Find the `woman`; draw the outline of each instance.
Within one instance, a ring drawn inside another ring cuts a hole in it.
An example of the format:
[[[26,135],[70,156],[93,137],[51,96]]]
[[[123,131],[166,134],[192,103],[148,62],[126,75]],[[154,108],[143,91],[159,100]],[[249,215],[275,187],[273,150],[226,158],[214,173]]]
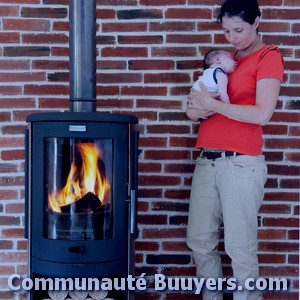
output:
[[[202,122],[199,129],[196,147],[201,149],[196,165],[193,177],[187,235],[187,244],[192,249],[197,269],[197,276],[205,278],[222,278],[221,261],[217,248],[219,239],[219,227],[223,222],[224,228],[225,249],[232,261],[233,277],[237,279],[237,287],[234,296],[234,300],[258,300],[262,297],[255,291],[248,291],[244,285],[248,278],[259,278],[259,271],[257,253],[257,214],[263,198],[263,190],[266,179],[266,165],[262,151],[262,127],[270,120],[276,105],[283,76],[283,63],[282,58],[277,47],[265,45],[258,35],[258,28],[260,20],[260,13],[258,4],[256,0],[227,0],[222,6],[218,19],[221,23],[226,38],[236,49],[234,56],[238,66],[236,70],[229,77],[228,93],[230,100],[229,104],[215,99],[211,97],[205,87],[201,85],[202,92],[192,89],[188,97],[188,109],[198,109],[200,118],[208,113],[212,116]],[[205,289],[203,293],[203,300],[215,299],[220,300],[224,298],[218,292]]]

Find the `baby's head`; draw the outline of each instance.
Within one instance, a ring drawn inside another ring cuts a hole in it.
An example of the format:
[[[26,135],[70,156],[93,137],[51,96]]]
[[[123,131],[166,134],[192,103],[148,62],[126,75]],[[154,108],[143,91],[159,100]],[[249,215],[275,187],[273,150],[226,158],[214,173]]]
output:
[[[228,51],[216,49],[213,49],[206,54],[204,58],[204,69],[206,69],[212,67],[221,67],[226,73],[230,73],[234,71],[236,69],[237,65],[237,64],[233,58],[232,54]]]

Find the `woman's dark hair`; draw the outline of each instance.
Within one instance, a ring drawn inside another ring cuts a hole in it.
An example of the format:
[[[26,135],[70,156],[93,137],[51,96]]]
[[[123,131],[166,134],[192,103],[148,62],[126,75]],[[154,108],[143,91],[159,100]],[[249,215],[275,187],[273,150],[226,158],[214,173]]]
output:
[[[222,4],[220,12],[217,19],[221,23],[224,16],[231,17],[237,16],[241,18],[244,21],[252,25],[253,25],[257,16],[260,18],[261,14],[257,0],[227,0]]]

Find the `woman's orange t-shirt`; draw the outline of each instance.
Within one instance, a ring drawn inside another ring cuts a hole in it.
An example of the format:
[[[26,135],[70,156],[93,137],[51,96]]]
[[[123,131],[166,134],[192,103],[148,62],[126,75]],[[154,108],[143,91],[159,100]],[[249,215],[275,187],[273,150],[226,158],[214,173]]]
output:
[[[245,57],[237,59],[238,67],[229,77],[228,90],[229,99],[232,104],[245,105],[255,105],[256,97],[256,89],[257,81],[264,78],[276,78],[283,81],[283,60],[278,48],[275,46],[265,46]],[[238,152],[249,155],[258,155],[262,153],[263,140],[262,135],[262,126],[260,125],[236,121],[220,114],[216,114],[202,122],[199,128],[198,137],[196,145],[197,148],[211,148]]]

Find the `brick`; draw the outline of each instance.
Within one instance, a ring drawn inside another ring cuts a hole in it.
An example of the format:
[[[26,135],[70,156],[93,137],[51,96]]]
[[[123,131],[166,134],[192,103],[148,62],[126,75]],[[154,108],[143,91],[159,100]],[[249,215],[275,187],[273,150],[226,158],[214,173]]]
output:
[[[156,160],[168,160],[168,161],[172,160],[176,160],[187,159],[189,155],[189,151],[173,150],[170,154],[170,151],[166,150],[145,150],[144,153],[145,159]]]
[[[7,30],[26,31],[49,31],[50,29],[50,24],[49,20],[38,20],[18,19],[6,19],[4,20],[3,21],[3,30]]]
[[[174,32],[172,31],[181,32],[189,32],[189,33],[193,30],[195,30],[196,24],[195,26],[195,22],[178,21],[163,21],[163,22],[156,23],[158,22],[150,22],[149,26],[150,30],[151,31],[155,32],[159,31],[166,32]]]
[[[4,47],[4,56],[11,57],[13,57],[18,56],[16,57],[23,56],[25,57],[30,56],[49,56],[50,52],[50,48],[48,47],[40,46],[42,47],[36,46],[21,46],[19,47]]]
[[[175,176],[140,176],[139,179],[139,185],[142,186],[160,186],[162,185],[167,186],[171,186],[179,184],[180,180],[181,179]],[[1,185],[1,180],[0,183]]]
[[[264,218],[263,220],[263,224],[264,226],[281,227],[299,227],[299,219],[295,218],[280,218],[282,217],[273,218],[269,217],[271,218]]]
[[[124,73],[114,74],[101,72],[100,74],[97,74],[97,82],[102,84],[105,83],[109,84],[120,83],[141,83],[143,75],[139,73],[131,74],[133,73]]]
[[[168,8],[165,13],[165,17],[168,19],[190,19],[211,19],[212,15],[212,13],[211,9],[197,8],[192,9],[174,8]]]
[[[0,137],[0,147],[5,147],[3,148],[10,147],[24,147],[24,139],[22,138],[17,137],[13,138],[9,137]]]
[[[15,270],[16,269],[12,266],[0,266],[0,274],[3,275],[7,275],[11,276],[9,275],[14,274]],[[0,300],[1,298],[1,293],[0,295]]]
[[[27,95],[68,95],[69,93],[69,86],[53,85],[35,85],[29,84],[24,86],[24,94]]]
[[[106,47],[101,50],[101,56],[104,57],[147,57],[147,54],[148,50],[144,47],[133,47],[135,48],[127,47]]]
[[[186,266],[172,267],[167,267],[163,266],[162,269],[161,273],[165,275],[166,276],[174,276],[178,277],[189,276],[195,276],[196,272],[195,268],[193,267]],[[180,299],[179,297],[178,299]],[[186,299],[185,297],[184,299]]]
[[[183,216],[177,215],[175,216],[170,216],[170,217],[169,221],[170,225],[184,225],[186,226],[188,221],[188,217],[187,216]]]
[[[28,249],[28,245],[27,240],[19,240],[21,241],[17,241],[17,249],[20,250],[26,250]]]
[[[299,10],[293,9],[264,9],[262,13],[262,17],[265,19],[271,19],[290,20],[294,20],[292,19],[298,20],[299,14]]]
[[[140,138],[139,142],[139,146],[144,148],[147,147],[166,147],[167,145],[167,138],[163,137],[151,137],[147,138]]]
[[[52,27],[54,31],[69,31],[69,22],[59,21],[54,21]]]
[[[258,234],[258,238],[261,240],[282,240],[286,239],[286,230],[278,229],[262,229],[264,230],[259,230]]]
[[[299,70],[300,62],[298,61],[286,61],[285,64],[285,70],[291,71],[295,71]],[[297,54],[299,52],[295,52],[296,54],[295,54],[297,58]],[[300,58],[300,55],[299,56]]]
[[[287,32],[287,34],[290,30],[290,24],[287,22],[260,22],[259,29],[260,32],[272,32],[270,33],[279,32]]]
[[[177,190],[166,190],[164,194],[165,199],[189,199],[190,197],[190,190],[181,190],[175,189]]]
[[[182,105],[181,101],[173,100],[165,100],[147,99],[137,99],[136,102],[136,107],[139,108],[143,108],[162,109],[181,109],[181,105]]]
[[[59,46],[58,47],[52,46],[51,49],[51,55],[53,56],[57,56],[68,57],[69,53],[69,49],[65,47]]]
[[[48,5],[54,5],[52,4],[61,5],[67,5],[69,4],[69,0],[43,0],[43,4]]]
[[[55,72],[57,73],[48,73],[47,77],[47,81],[50,82],[69,82],[69,73],[59,72]]]
[[[278,165],[273,165],[269,164],[268,167],[268,172],[269,174],[284,175],[295,175],[299,174],[299,167],[297,166]]]
[[[116,11],[113,9],[97,9],[96,12],[96,18],[99,19],[114,19],[116,16]]]
[[[174,254],[170,255],[165,254],[161,254],[159,255],[147,255],[146,260],[147,263],[150,264],[160,265],[161,264],[189,264],[191,260],[190,256],[188,255],[179,255]]]
[[[297,255],[288,255],[288,262],[291,264],[299,264],[299,256]]]
[[[22,160],[20,159],[24,160],[25,158],[25,153],[23,149],[21,150],[10,150],[2,151],[1,154],[1,158],[5,161]]]
[[[151,225],[160,225],[167,224],[167,215],[147,215],[139,214],[138,219],[138,223],[141,224],[146,225],[144,224]]]
[[[280,187],[283,188],[298,189],[299,191],[300,187],[300,183],[298,179],[282,179],[280,182]]]
[[[26,262],[28,254],[25,252],[3,252],[5,253],[0,253],[0,262],[6,262],[4,263],[15,262]]]
[[[6,238],[23,238],[24,236],[24,229],[22,228],[10,228],[8,229],[3,229],[2,232],[2,236]],[[24,211],[25,210],[21,211],[24,212]],[[17,213],[16,211],[15,213]]]
[[[149,84],[156,83],[160,84],[163,83],[189,83],[190,81],[190,77],[188,74],[180,73],[161,73],[159,74],[145,74],[144,77],[144,81],[146,84],[151,83]]]
[[[0,32],[0,41],[2,44],[19,43],[20,41],[20,35],[19,33],[11,32]]]
[[[141,164],[140,162],[139,167],[139,173],[149,173],[147,172],[156,173],[161,173],[162,169],[162,167],[160,163],[149,163]]]
[[[263,127],[263,133],[269,135],[287,135],[288,131],[288,125],[283,125],[273,124],[271,125],[267,125]]]
[[[148,125],[147,128],[148,133],[163,134],[167,134],[165,133],[172,134],[188,134],[189,132],[189,127],[185,125]]]
[[[10,163],[5,163],[1,162],[0,165],[0,173],[13,173],[18,171],[18,166],[14,164]],[[2,158],[2,153],[1,156]]]
[[[279,184],[278,185],[278,181],[277,179],[269,178],[268,178],[266,183],[265,186],[266,190],[268,188],[278,188]]]
[[[18,191],[16,190],[8,190],[2,189],[0,195],[0,200],[13,200],[18,198]]]
[[[158,198],[162,197],[162,189],[154,188],[146,188],[148,189],[139,188],[139,197],[142,198]],[[147,206],[148,208],[148,205]]]
[[[32,64],[33,69],[52,70],[68,70],[69,68],[69,61],[59,60],[34,60],[33,59]]]
[[[68,43],[69,39],[68,38],[65,34],[56,34],[53,33],[49,34],[23,34],[23,37],[22,37],[24,44],[52,44],[50,45],[57,44],[61,44]]]
[[[38,103],[38,107],[41,108],[65,108],[65,109],[69,107],[69,99],[59,98],[39,98]]]
[[[192,34],[187,35],[173,34],[168,34],[166,37],[167,44],[168,43],[172,43],[195,44],[199,44],[199,40],[200,41],[203,43],[211,43],[212,41],[212,37],[211,35],[203,34],[196,34],[190,35]]]
[[[126,20],[131,19],[161,19],[163,18],[163,14],[162,10],[156,9],[132,9],[130,10],[123,10],[117,11],[117,18],[121,20],[124,19]]]
[[[167,90],[166,87],[147,87],[131,86],[133,87],[128,86],[126,87],[121,87],[121,94],[124,95],[134,95],[153,96],[164,96],[167,94]]]
[[[9,17],[18,16],[19,10],[17,6],[11,6],[5,5],[7,6],[1,6],[0,15],[0,16]]]
[[[294,24],[292,24],[292,27],[291,32],[294,33],[298,34],[300,31],[300,24],[298,23]]]
[[[116,43],[116,38],[113,36],[107,36],[101,35],[96,37],[96,44],[99,45],[115,45]]]
[[[156,48],[158,47],[153,47],[152,50],[152,56],[163,57],[195,57],[197,54],[197,49],[193,47],[164,47]]]
[[[119,36],[118,39],[118,43],[121,44],[161,44],[165,41],[164,40],[162,35],[151,35],[150,37],[148,36],[143,35],[141,36],[132,36],[128,35],[126,36]]]
[[[8,299],[6,300],[14,299],[15,293],[11,291],[0,291],[0,299]],[[7,283],[7,280],[6,281]]]
[[[276,204],[262,204],[261,208],[260,209],[260,213],[277,214],[289,214],[291,213],[291,209],[290,205]]]
[[[0,243],[0,249],[3,250],[9,250],[13,249],[13,242],[11,241],[5,240],[1,240]],[[1,274],[5,275],[2,273],[1,273]],[[1,223],[1,218],[0,221]],[[1,266],[0,269],[1,271]]]
[[[300,246],[296,243],[284,242],[269,242],[265,241],[267,242],[259,242],[258,250],[260,251],[277,252],[293,252],[297,251],[298,253],[298,246]]]
[[[185,113],[179,112],[162,112],[161,114],[160,112],[159,119],[162,121],[186,121],[187,119],[187,117]]]
[[[97,86],[96,88],[97,96],[115,96],[113,95],[118,96],[120,93],[120,87],[118,86]]]
[[[127,23],[122,23],[120,27],[120,23],[106,23],[102,25],[102,31],[103,33],[108,32],[146,32],[147,30],[147,23],[145,22],[137,22],[131,23],[125,22]]]
[[[298,109],[300,109],[300,101],[294,100],[289,100],[291,101],[287,101],[285,107],[287,109],[293,110]]]
[[[300,160],[300,153],[290,152],[292,153],[287,153],[285,154],[287,159],[290,161],[299,162]]]
[[[50,18],[66,18],[67,16],[67,8],[51,8],[47,7],[43,8],[37,7],[22,7],[21,10],[21,16],[25,18],[43,18],[41,19]]]
[[[259,263],[262,264],[273,264],[271,265],[278,264],[284,264],[286,260],[286,257],[287,256],[278,254],[279,255],[271,254],[273,255],[265,254],[258,254]]]
[[[289,230],[288,233],[288,238],[292,240],[299,240],[299,231],[297,230]]]
[[[143,229],[143,233],[142,237],[146,239],[150,239],[169,238],[173,238],[171,239],[178,238],[185,238],[186,236],[186,230],[182,228],[183,229],[152,229],[148,228],[150,229]]]
[[[5,226],[20,225],[20,218],[18,217],[4,216],[0,216],[0,224],[1,226]]]
[[[135,247],[136,251],[156,251],[160,249],[159,243],[155,242],[138,241],[135,243]]]
[[[292,96],[297,97],[298,94],[299,96],[300,88],[296,86],[292,86],[288,87],[283,86],[280,90],[280,95],[283,96],[290,96],[290,97]]]
[[[187,245],[186,242],[173,242],[165,241],[163,242],[162,243],[162,250],[165,251],[188,251],[190,250]]]
[[[176,212],[174,211],[184,212],[188,212],[189,206],[189,204],[187,203],[168,202],[166,202],[162,201],[160,202],[153,202],[151,208],[154,211],[169,211]]]
[[[26,59],[26,60],[19,59],[17,60],[1,59],[0,64],[0,69],[3,70],[29,70],[30,66],[30,61]]]
[[[260,275],[263,276],[274,276],[274,275],[283,277],[284,276],[297,276],[298,272],[298,268],[296,267],[274,267],[269,266],[265,267],[261,267],[260,270]]]
[[[41,81],[45,81],[46,77],[46,74],[43,72],[35,72],[31,73],[27,72],[17,73],[6,73],[2,72],[1,74],[0,72],[0,81],[3,82],[26,82]]]

